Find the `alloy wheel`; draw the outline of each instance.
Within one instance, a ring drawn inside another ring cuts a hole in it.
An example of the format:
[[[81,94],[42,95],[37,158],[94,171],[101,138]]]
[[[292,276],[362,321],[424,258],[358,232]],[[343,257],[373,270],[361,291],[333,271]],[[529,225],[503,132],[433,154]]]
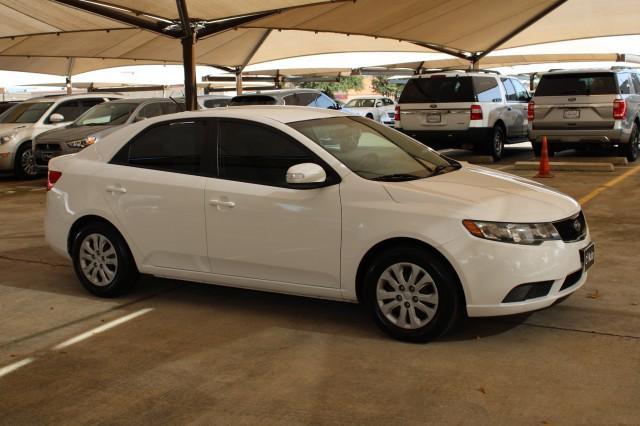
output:
[[[383,272],[378,280],[376,288],[376,299],[380,311],[388,321],[401,328],[411,330],[423,327],[433,319],[438,309],[438,291],[433,279],[425,269],[412,263],[397,263],[390,266]]]
[[[20,158],[20,163],[21,169],[25,175],[30,176],[34,176],[37,174],[34,157],[33,153],[31,149],[26,149],[22,154]]]
[[[108,238],[103,235],[94,233],[86,236],[82,241],[79,254],[80,265],[83,275],[93,284],[99,287],[105,287],[112,283],[116,275],[118,268],[118,260],[116,252],[112,242]]]

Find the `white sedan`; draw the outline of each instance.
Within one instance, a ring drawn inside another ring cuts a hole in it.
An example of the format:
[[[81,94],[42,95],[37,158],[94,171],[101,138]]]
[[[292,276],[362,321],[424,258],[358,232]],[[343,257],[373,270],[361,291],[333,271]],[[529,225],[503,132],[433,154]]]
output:
[[[394,126],[395,102],[389,98],[381,96],[363,96],[353,98],[346,103],[344,107],[355,114],[363,116],[390,126]]]
[[[547,307],[582,287],[595,252],[579,203],[542,185],[511,175],[450,160],[401,133],[365,118],[318,108],[267,106],[230,108],[181,113],[149,119],[118,130],[77,154],[54,158],[50,162],[45,230],[47,242],[59,253],[72,259],[77,277],[92,294],[110,298],[130,289],[139,273],[184,280],[354,302],[365,303],[382,329],[399,340],[425,341],[444,334],[461,315],[488,316],[518,313]]]

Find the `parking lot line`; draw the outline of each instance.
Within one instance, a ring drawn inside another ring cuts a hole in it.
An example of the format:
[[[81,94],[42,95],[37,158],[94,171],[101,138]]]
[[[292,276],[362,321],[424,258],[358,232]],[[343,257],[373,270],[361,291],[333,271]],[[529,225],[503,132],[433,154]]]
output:
[[[581,205],[584,205],[589,202],[596,197],[601,193],[617,185],[629,177],[639,172],[640,172],[640,164],[639,164],[619,176],[610,180],[604,184],[595,189],[591,192],[578,200]]]
[[[20,368],[29,364],[35,360],[36,359],[31,357],[25,359],[6,366],[1,368],[0,369],[0,377],[2,377]]]
[[[146,308],[120,318],[104,324],[100,326],[74,337],[63,342],[55,346],[53,349],[56,350],[62,349],[87,339],[97,334],[101,333],[117,326],[147,313],[153,310],[153,308]]]

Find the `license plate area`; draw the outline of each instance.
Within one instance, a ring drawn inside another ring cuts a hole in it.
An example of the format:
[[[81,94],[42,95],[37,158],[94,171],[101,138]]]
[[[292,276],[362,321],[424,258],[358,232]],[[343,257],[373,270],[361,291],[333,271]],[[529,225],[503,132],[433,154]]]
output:
[[[442,120],[442,117],[441,113],[426,113],[425,118],[426,123],[429,124],[441,124]]]
[[[580,250],[580,254],[581,262],[583,266],[583,271],[587,271],[590,267],[594,265],[595,261],[595,244],[591,243],[586,247]]]
[[[565,109],[563,115],[565,120],[566,119],[574,120],[580,118],[580,110],[576,109]]]

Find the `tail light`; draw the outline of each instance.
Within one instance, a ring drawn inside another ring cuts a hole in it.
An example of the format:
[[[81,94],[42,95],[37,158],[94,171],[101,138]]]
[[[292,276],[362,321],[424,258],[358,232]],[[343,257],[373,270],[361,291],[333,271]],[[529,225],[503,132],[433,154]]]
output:
[[[627,107],[626,101],[622,99],[615,99],[613,105],[613,118],[617,120],[620,119],[624,119],[626,115]]]
[[[62,172],[50,170],[49,169],[48,174],[47,191],[51,190],[54,186],[57,181],[61,178],[62,174]]]
[[[528,114],[527,112],[528,121],[534,121],[535,115],[535,105],[534,101],[530,101],[528,105]]]
[[[483,116],[482,109],[480,105],[472,105],[470,109],[470,120],[482,120]]]
[[[400,105],[396,105],[395,109],[394,120],[395,121],[400,121]]]

